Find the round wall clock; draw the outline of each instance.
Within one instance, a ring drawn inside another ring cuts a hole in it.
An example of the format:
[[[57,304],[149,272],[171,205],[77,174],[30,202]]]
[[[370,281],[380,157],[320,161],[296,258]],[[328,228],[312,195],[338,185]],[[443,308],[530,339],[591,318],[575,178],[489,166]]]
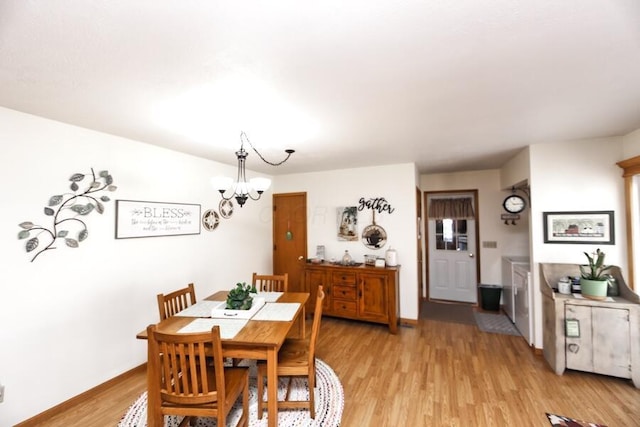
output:
[[[503,206],[506,211],[510,213],[515,214],[519,213],[523,211],[526,205],[525,201],[520,195],[512,194],[504,199]]]
[[[202,223],[204,228],[209,231],[212,231],[216,229],[219,223],[219,216],[217,212],[213,210],[208,210],[204,212],[202,219]]]
[[[222,199],[219,204],[219,210],[220,214],[223,218],[227,219],[231,217],[233,213],[233,204],[231,200],[228,200]]]

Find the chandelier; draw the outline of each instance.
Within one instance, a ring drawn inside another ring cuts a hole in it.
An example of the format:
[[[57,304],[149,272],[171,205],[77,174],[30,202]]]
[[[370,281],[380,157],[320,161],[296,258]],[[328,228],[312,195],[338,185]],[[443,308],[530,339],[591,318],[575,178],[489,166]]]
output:
[[[219,191],[223,199],[228,201],[234,198],[241,208],[249,198],[253,200],[259,200],[261,196],[270,186],[271,180],[259,177],[253,178],[247,181],[245,167],[246,160],[248,153],[244,148],[244,142],[246,141],[256,154],[266,163],[273,166],[278,166],[286,162],[295,151],[292,149],[286,149],[287,157],[283,160],[276,163],[269,162],[255,149],[243,130],[240,135],[241,145],[240,149],[235,153],[237,158],[238,166],[237,177],[235,181],[230,177],[220,176],[211,178],[211,182],[214,188]]]

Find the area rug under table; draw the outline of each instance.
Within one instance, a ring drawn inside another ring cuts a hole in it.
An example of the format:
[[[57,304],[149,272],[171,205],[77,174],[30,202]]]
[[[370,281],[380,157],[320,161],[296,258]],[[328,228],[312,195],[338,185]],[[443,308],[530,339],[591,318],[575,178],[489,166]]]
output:
[[[607,427],[606,425],[602,424],[587,422],[563,416],[547,413],[547,416],[552,426],[557,427]]]
[[[476,322],[479,329],[484,332],[519,336],[521,335],[514,325],[505,314],[495,314],[479,312],[473,312]]]
[[[308,410],[301,409],[283,410],[278,411],[278,425],[282,426],[315,427],[339,427],[341,421],[344,403],[344,394],[342,385],[334,370],[320,359],[316,359],[316,378],[315,401],[316,410],[315,419],[311,419]],[[250,372],[249,387],[249,427],[256,427],[267,426],[267,418],[266,408],[260,421],[257,417],[257,401],[256,370],[255,361],[243,361],[241,365],[249,366]],[[147,427],[147,395],[145,391],[128,410],[117,427]],[[291,400],[308,400],[309,392],[306,379],[295,378],[292,382]],[[240,400],[231,412],[227,421],[228,426],[235,425],[239,419],[241,414]],[[206,418],[199,418],[196,427],[217,427],[217,423],[214,419]],[[181,418],[168,416],[164,418],[166,427],[178,426]],[[278,399],[283,399],[286,388],[286,377],[279,381]]]

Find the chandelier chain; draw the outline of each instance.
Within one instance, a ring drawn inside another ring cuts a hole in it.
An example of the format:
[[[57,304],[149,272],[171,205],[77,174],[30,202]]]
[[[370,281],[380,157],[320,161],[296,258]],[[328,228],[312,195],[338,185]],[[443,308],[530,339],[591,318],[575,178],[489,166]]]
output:
[[[287,154],[286,158],[283,160],[277,163],[271,162],[265,159],[260,152],[259,153],[255,147],[254,147],[244,131],[242,131],[240,136],[241,142],[241,144],[243,144],[245,140],[249,145],[254,152],[259,156],[262,161],[272,166],[278,166],[284,163],[288,160],[290,156],[293,152],[293,150],[285,150]]]

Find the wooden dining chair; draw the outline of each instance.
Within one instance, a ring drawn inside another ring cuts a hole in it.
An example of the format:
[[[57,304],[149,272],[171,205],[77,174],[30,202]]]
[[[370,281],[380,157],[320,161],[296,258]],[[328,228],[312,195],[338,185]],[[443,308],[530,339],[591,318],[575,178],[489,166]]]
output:
[[[177,313],[196,303],[196,299],[194,285],[193,283],[189,283],[187,287],[177,290],[167,294],[157,294],[158,307],[161,321],[165,319],[173,316]]]
[[[252,283],[256,288],[260,292],[288,292],[288,272],[281,275],[260,275],[254,272],[253,274]]]
[[[325,296],[322,286],[318,286],[312,329],[310,336],[305,339],[287,339],[279,350],[278,354],[277,377],[289,377],[287,391],[284,401],[278,401],[278,409],[303,408],[308,408],[312,419],[315,419],[315,410],[314,393],[316,378],[315,352],[321,321],[323,300]],[[288,400],[292,377],[306,377],[308,382],[309,396],[309,401],[294,401]],[[262,413],[267,402],[263,401],[264,395],[264,381],[266,374],[267,366],[264,361],[259,361],[257,371],[258,419],[262,419]]]
[[[148,364],[147,371],[148,393],[148,420],[152,420],[153,424],[149,423],[149,427],[165,427],[164,419],[165,415],[184,416],[179,426],[195,425],[196,417],[207,417],[216,418],[218,426],[225,426],[230,410],[242,393],[242,414],[235,427],[248,427],[249,397],[249,372],[247,367],[224,367],[219,325],[214,326],[210,332],[194,333],[160,333],[153,324],[147,328],[148,340]]]

